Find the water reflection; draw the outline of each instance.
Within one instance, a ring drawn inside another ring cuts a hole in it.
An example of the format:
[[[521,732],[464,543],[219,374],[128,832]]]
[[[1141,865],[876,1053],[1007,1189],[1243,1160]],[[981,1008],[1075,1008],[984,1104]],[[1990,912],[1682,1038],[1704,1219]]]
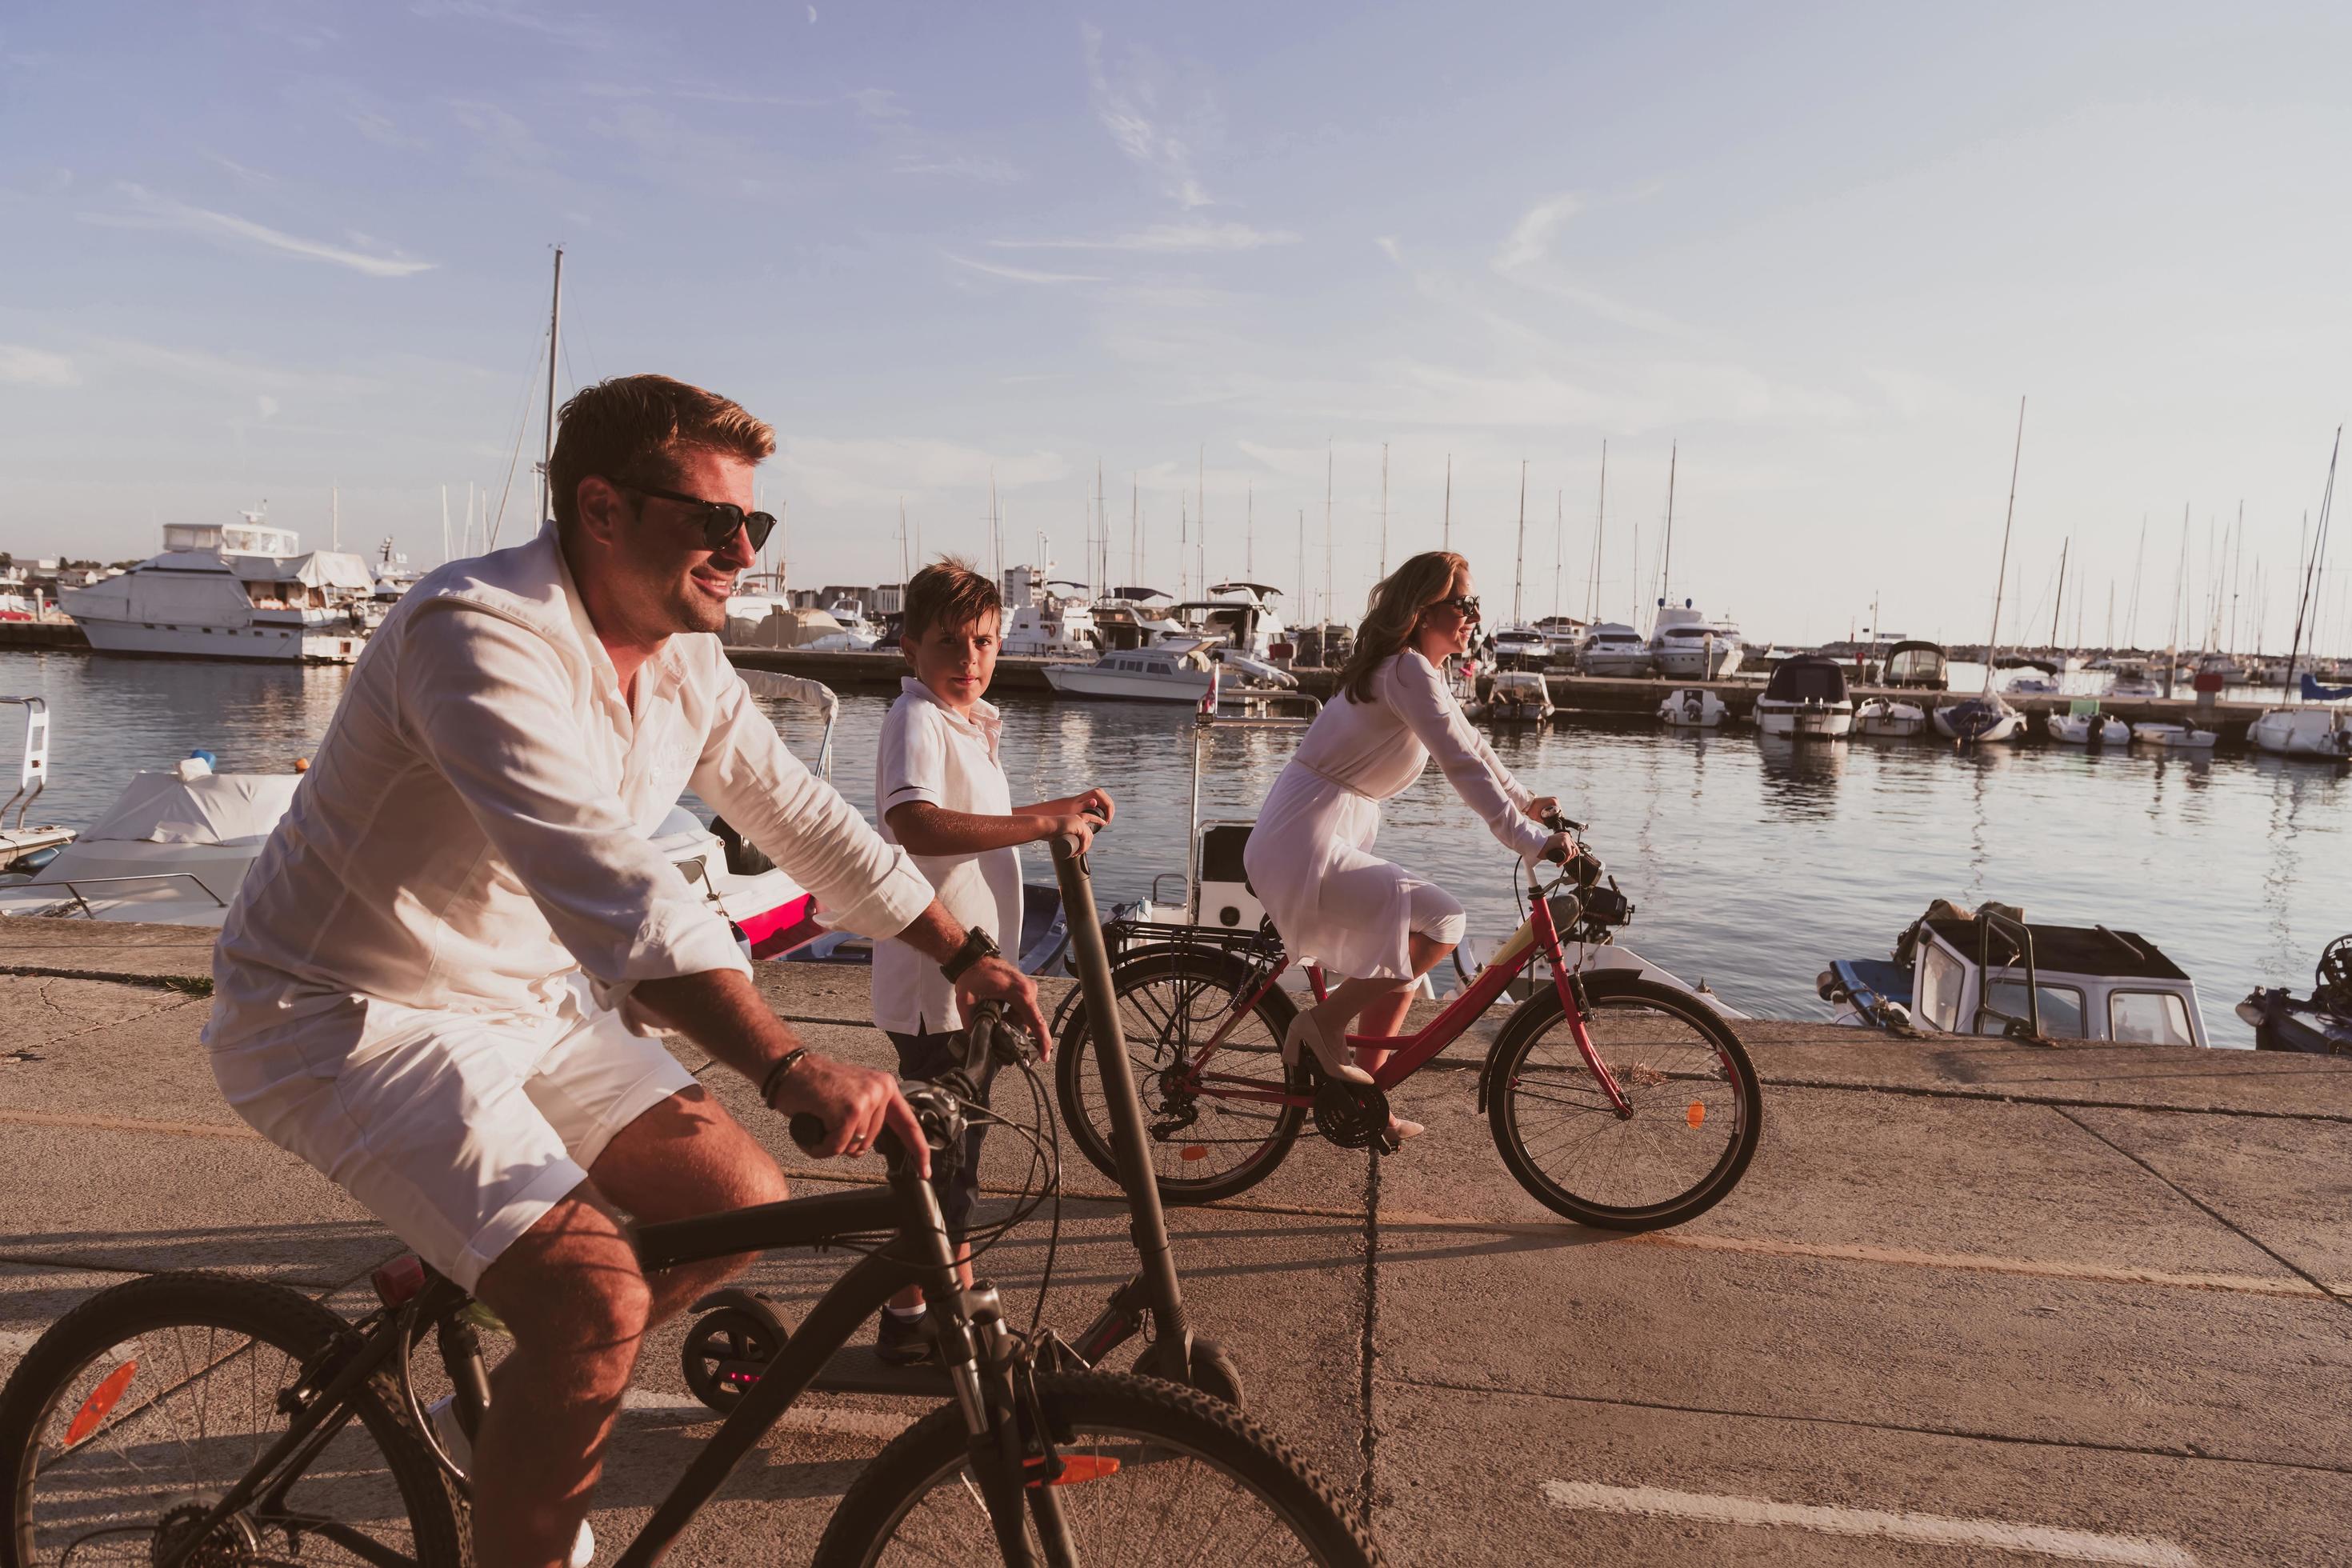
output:
[[[1828,819],[1834,816],[1839,783],[1846,770],[1847,747],[1839,741],[1803,741],[1759,734],[1754,738],[1761,764],[1760,774],[1767,785],[1763,795],[1768,811],[1788,819]]]

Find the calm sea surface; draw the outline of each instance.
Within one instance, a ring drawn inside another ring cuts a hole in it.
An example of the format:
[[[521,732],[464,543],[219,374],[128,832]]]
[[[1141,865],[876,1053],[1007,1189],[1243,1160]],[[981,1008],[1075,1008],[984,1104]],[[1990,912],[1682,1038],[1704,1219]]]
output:
[[[2254,755],[2096,754],[2034,742],[1963,752],[1924,742],[1774,742],[1735,730],[1700,740],[1643,731],[1578,728],[1496,735],[1496,750],[1533,790],[1561,795],[1639,908],[1625,942],[1692,983],[1703,978],[1732,1005],[1763,1016],[1825,1017],[1812,983],[1830,957],[1881,954],[1932,898],[2021,903],[2032,920],[2110,925],[2146,933],[2196,979],[2214,1044],[2252,1043],[2231,1006],[2256,984],[2307,986],[2320,948],[2352,926],[2352,781],[2340,767]],[[53,713],[53,777],[40,816],[79,826],[100,815],[134,772],[206,748],[227,772],[279,770],[316,747],[348,671],[0,652],[0,693],[44,696]],[[1093,862],[1104,902],[1144,896],[1157,873],[1181,871],[1191,759],[1190,710],[1036,700],[1008,702],[1006,752],[1017,798],[1036,799],[1098,784],[1115,793],[1121,815]],[[1387,809],[1380,851],[1434,876],[1471,910],[1471,931],[1490,946],[1515,924],[1510,860],[1433,770]],[[1286,733],[1223,735],[1202,773],[1203,816],[1253,816],[1295,742]],[[887,698],[844,694],[834,781],[856,805],[871,811],[873,745]],[[800,709],[775,707],[781,729],[803,758],[814,759],[818,728]],[[0,711],[0,766],[13,772],[20,733],[16,710]],[[1032,879],[1051,875],[1033,850]]]

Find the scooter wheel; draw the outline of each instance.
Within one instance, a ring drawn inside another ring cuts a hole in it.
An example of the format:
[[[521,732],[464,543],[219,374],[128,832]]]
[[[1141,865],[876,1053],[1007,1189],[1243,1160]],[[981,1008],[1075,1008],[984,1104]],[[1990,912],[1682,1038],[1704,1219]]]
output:
[[[1191,1384],[1198,1390],[1237,1408],[1244,1406],[1244,1389],[1241,1374],[1231,1356],[1213,1342],[1195,1339],[1193,1346]]]
[[[707,1313],[693,1324],[686,1338],[681,1354],[683,1375],[690,1392],[704,1405],[721,1414],[730,1413],[783,1345],[772,1321],[740,1307],[723,1307]]]

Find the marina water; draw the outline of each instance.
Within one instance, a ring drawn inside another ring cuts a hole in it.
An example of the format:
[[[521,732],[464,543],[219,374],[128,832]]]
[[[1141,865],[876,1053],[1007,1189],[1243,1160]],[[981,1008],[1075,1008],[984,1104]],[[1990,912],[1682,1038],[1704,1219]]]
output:
[[[1496,752],[1532,789],[1560,795],[1638,907],[1629,945],[1757,1016],[1826,1017],[1813,978],[1832,956],[1880,956],[1932,898],[2021,904],[2032,920],[2140,931],[2195,977],[2213,1044],[2252,1044],[2231,1005],[2256,984],[2306,985],[2320,948],[2352,926],[2352,839],[2343,828],[2352,780],[2340,766],[2252,754],[2194,756],[2017,743],[1966,752],[1927,742],[1773,742],[1739,729],[1702,737],[1581,725],[1495,734]],[[81,827],[103,812],[132,773],[205,748],[224,771],[281,771],[315,749],[350,673],[347,669],[0,652],[0,692],[46,697],[53,711],[53,781],[37,816]],[[1005,752],[1017,801],[1101,784],[1121,808],[1093,862],[1106,900],[1144,897],[1156,876],[1181,872],[1192,751],[1190,710],[1017,698],[1006,700]],[[1387,809],[1378,852],[1430,875],[1466,904],[1472,936],[1491,947],[1517,922],[1511,861],[1433,771]],[[1202,780],[1203,818],[1253,816],[1296,741],[1292,733],[1233,731],[1219,737]],[[870,814],[874,742],[890,698],[880,691],[842,693],[834,783]],[[796,752],[814,760],[820,730],[805,710],[776,703],[770,708]],[[1033,880],[1048,875],[1034,849],[1025,866]],[[12,767],[18,736],[11,730],[0,746]]]

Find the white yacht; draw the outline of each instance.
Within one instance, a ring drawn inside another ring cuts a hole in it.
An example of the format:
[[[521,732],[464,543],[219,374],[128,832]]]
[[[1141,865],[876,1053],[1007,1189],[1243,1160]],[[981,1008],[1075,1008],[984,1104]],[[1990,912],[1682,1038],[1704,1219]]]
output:
[[[1754,719],[1760,732],[1769,736],[1832,739],[1850,735],[1854,722],[1854,707],[1840,663],[1826,658],[1801,655],[1782,662],[1773,672],[1767,688],[1755,705]]]
[[[1084,584],[1046,578],[1039,568],[1018,566],[1006,569],[1001,653],[1007,655],[1061,658],[1090,658],[1101,652],[1105,644],[1096,624]]]
[[[1495,666],[1499,670],[1540,671],[1549,663],[1552,645],[1543,632],[1532,626],[1509,626],[1493,632]]]
[[[1658,675],[1662,678],[1711,679],[1726,678],[1739,668],[1743,656],[1739,629],[1728,620],[1710,620],[1686,599],[1681,607],[1660,605],[1650,639],[1650,653]]]
[[[376,581],[363,557],[341,552],[301,552],[294,531],[267,525],[259,512],[246,512],[240,524],[165,524],[163,552],[118,575],[60,593],[61,605],[99,651],[295,662],[348,663],[356,659],[367,636]]]
[[[1099,645],[1107,651],[1132,650],[1171,637],[1181,637],[1189,635],[1182,625],[1171,617],[1173,600],[1161,591],[1143,586],[1110,587],[1089,606],[1089,613]]]
[[[2338,761],[2352,760],[2352,711],[2316,706],[2281,708],[2268,710],[2251,724],[2247,739],[2259,750],[2277,755],[2314,757]]]
[[[1650,644],[1629,626],[1619,623],[1599,623],[1591,627],[1591,633],[1578,651],[1576,662],[1579,672],[1587,676],[1629,678],[1651,675],[1653,664]]]
[[[1181,602],[1171,607],[1170,615],[1196,637],[1222,639],[1226,646],[1256,659],[1274,658],[1274,646],[1288,641],[1285,626],[1272,602],[1282,591],[1268,584],[1229,581],[1210,586],[1208,599]]]
[[[1216,667],[1210,655],[1213,645],[1203,639],[1167,639],[1143,648],[1110,652],[1093,663],[1054,663],[1044,666],[1043,675],[1059,695],[1093,699],[1154,701],[1198,705],[1216,689]]]

